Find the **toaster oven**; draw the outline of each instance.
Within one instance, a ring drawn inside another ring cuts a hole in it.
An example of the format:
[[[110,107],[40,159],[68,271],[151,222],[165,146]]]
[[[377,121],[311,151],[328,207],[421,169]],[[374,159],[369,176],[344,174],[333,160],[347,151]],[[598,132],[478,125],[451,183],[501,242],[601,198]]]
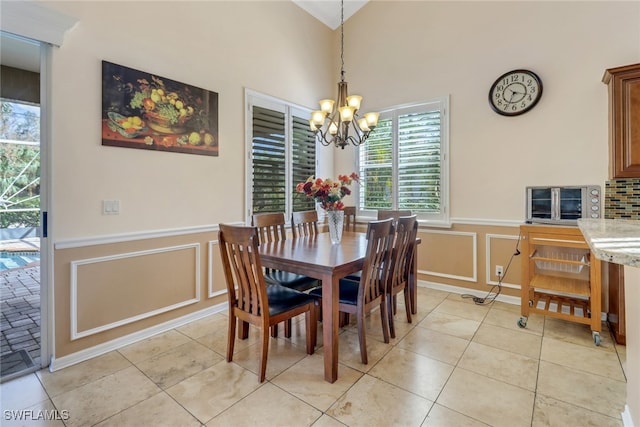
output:
[[[526,222],[565,225],[576,225],[579,218],[601,218],[601,187],[596,185],[587,186],[532,186],[526,187]]]

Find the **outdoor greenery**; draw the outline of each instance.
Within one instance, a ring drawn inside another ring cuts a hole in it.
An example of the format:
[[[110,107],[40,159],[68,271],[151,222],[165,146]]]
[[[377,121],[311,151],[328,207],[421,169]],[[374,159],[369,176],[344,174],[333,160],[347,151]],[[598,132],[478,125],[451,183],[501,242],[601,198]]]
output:
[[[2,99],[0,103],[1,112],[0,119],[0,228],[19,227],[37,227],[39,223],[40,197],[40,127],[39,108],[17,103]]]

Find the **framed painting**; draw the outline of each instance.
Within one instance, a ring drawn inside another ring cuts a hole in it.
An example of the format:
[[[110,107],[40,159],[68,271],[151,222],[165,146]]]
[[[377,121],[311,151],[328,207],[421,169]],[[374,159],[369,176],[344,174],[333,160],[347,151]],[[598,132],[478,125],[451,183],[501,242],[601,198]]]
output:
[[[152,74],[108,62],[102,60],[102,145],[214,156],[218,156],[219,143],[218,138],[218,94],[214,92]]]

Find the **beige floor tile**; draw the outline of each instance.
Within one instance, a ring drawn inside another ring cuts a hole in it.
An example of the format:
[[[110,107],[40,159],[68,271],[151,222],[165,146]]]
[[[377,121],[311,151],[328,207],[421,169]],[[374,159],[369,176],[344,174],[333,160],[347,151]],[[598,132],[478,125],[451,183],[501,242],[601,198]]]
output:
[[[191,341],[190,338],[174,330],[168,331],[119,349],[117,351],[134,364],[146,359],[150,358]]]
[[[459,337],[465,339],[470,340],[474,335],[480,325],[479,321],[467,319],[459,316],[446,313],[438,310],[434,310],[419,323],[418,326]]]
[[[69,415],[68,411],[57,410],[51,400],[47,399],[32,406],[18,410],[14,409],[2,411],[2,420],[0,424],[4,427],[65,427],[64,421],[68,419]]]
[[[362,372],[368,372],[387,352],[391,350],[392,346],[383,342],[368,334],[366,336],[366,345],[368,361],[366,365],[362,363],[359,340],[357,331],[350,330],[339,335],[339,362],[345,365]]]
[[[545,320],[544,333],[545,337],[552,338],[589,347],[595,346],[590,326],[586,325],[554,318],[546,317]],[[614,344],[605,322],[603,322],[600,337],[601,340],[599,348],[614,352],[615,350]]]
[[[533,417],[532,427],[545,427],[549,426],[566,427],[622,427],[622,422],[620,417],[616,418],[611,417],[576,406],[542,395],[537,395],[535,403]]]
[[[237,427],[271,426],[292,427],[311,426],[323,413],[270,383],[264,383],[261,387],[206,424],[209,427],[219,426],[224,427],[232,426]]]
[[[448,294],[447,292],[422,287],[418,287],[417,294],[417,313],[413,315],[415,317],[415,321],[420,321],[447,298]]]
[[[6,411],[25,409],[31,406],[49,399],[48,395],[36,375],[33,373],[11,380],[11,381],[0,384],[0,408],[3,412]]]
[[[532,411],[535,394],[530,391],[460,368],[456,368],[437,400],[438,404],[495,427],[510,427],[529,426],[531,422]]]
[[[512,311],[493,308],[487,313],[484,323],[502,327],[507,329],[540,335],[542,335],[544,327],[544,316],[534,314],[530,314],[527,319],[526,327],[522,328],[518,326],[518,322],[521,317],[521,314]]]
[[[510,329],[492,325],[484,322],[479,328],[472,341],[518,354],[531,358],[538,359],[540,354],[542,340],[541,336],[523,332],[522,330]]]
[[[266,379],[270,380],[299,361],[307,356],[306,349],[293,345],[290,341],[280,338],[270,338],[267,358],[266,375]],[[259,370],[261,343],[252,345],[241,351],[235,352],[234,350],[233,362],[250,371],[257,375]]]
[[[209,368],[167,389],[166,392],[204,424],[255,390],[260,386],[257,375],[233,363],[221,361]]]
[[[457,366],[491,378],[532,391],[536,390],[536,384],[538,368],[538,360],[496,348],[473,342],[468,346]]]
[[[537,394],[543,395],[612,417],[616,417],[623,411],[626,397],[626,383],[591,374],[548,362],[540,361]]]
[[[60,410],[68,410],[70,418],[66,422],[66,426],[81,426],[92,425],[116,414],[160,392],[158,387],[136,368],[132,366],[52,398],[54,405]]]
[[[140,362],[136,366],[161,388],[165,389],[223,360],[223,357],[195,341],[190,342],[174,348],[166,352]]]
[[[627,369],[626,350],[626,346],[618,345],[616,345],[616,351],[618,355],[623,371],[625,374],[625,379],[627,375]]]
[[[161,425],[175,427],[199,427],[201,424],[197,421],[195,417],[188,412],[165,393],[159,393],[119,413],[96,425],[98,427],[117,427],[140,426],[157,426]]]
[[[131,363],[115,350],[108,353],[77,364],[54,372],[43,370],[36,372],[50,397],[73,390],[83,385],[131,366]]]
[[[544,337],[542,341],[542,349],[540,359],[546,361],[562,365],[589,373],[603,376],[613,380],[626,381],[617,353],[601,349],[595,346],[585,346],[555,339]]]
[[[420,327],[416,327],[402,340],[397,344],[397,347],[429,357],[451,365],[456,365],[469,343],[467,340]]]
[[[422,427],[485,427],[488,425],[454,411],[436,403],[433,406],[426,420],[422,425]]]
[[[313,425],[313,427],[344,427],[344,424],[329,416],[325,414],[323,414]]]
[[[218,330],[217,331],[197,338],[196,341],[199,342],[219,354],[226,357],[227,347],[227,321],[225,321],[225,327]],[[257,344],[261,342],[261,332],[258,328],[250,327],[248,338],[243,340],[237,338],[237,332],[234,343],[234,354],[235,354],[248,348],[249,346]]]
[[[452,295],[446,299],[433,310],[433,312],[440,312],[458,316],[464,318],[481,322],[485,317],[489,310],[490,307],[467,303],[460,295]]]
[[[324,360],[322,354],[317,354],[303,359],[273,379],[271,382],[284,390],[316,408],[325,411],[344,393],[355,383],[362,377],[362,372],[341,364],[338,369],[339,371],[337,382],[331,383],[324,380]]]
[[[349,426],[418,426],[423,422],[433,403],[432,401],[423,398],[368,375],[365,375],[327,411],[328,415]]]
[[[436,399],[454,369],[454,366],[447,364],[413,352],[401,349],[396,347],[390,351],[387,355],[369,371],[369,375],[375,377],[432,401]]]
[[[195,339],[211,333],[215,331],[222,330],[226,332],[227,328],[228,316],[217,313],[189,323],[183,326],[176,328],[177,331],[193,339]]]
[[[520,303],[516,304],[512,304],[500,301],[494,301],[491,305],[491,309],[501,310],[510,312],[518,316],[520,316],[521,312],[521,308]]]

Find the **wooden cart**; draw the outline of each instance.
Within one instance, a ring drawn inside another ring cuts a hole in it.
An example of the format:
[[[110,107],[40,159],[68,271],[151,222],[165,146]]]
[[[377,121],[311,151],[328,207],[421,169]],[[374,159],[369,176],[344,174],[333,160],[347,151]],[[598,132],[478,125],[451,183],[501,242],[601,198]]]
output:
[[[601,261],[591,254],[589,247],[578,227],[545,225],[527,224],[520,227],[523,252],[521,290],[521,317],[517,324],[522,328],[526,327],[529,314],[534,313],[584,324],[590,325],[595,345],[600,345],[601,317]]]

